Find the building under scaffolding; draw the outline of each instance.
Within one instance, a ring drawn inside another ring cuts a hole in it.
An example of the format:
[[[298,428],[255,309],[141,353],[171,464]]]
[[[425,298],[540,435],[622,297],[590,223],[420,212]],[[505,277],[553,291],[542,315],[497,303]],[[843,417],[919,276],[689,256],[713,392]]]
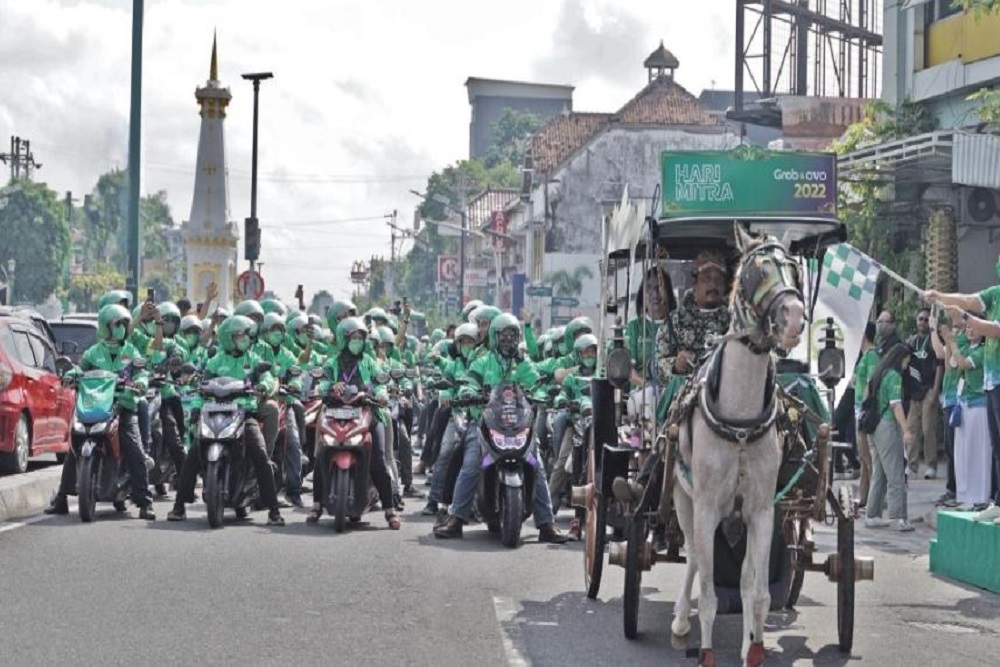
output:
[[[873,99],[880,95],[883,0],[736,0],[736,23],[735,104],[727,116],[732,120],[778,128],[782,127],[782,110],[778,98],[784,96],[831,98]],[[760,102],[750,103],[756,97]]]

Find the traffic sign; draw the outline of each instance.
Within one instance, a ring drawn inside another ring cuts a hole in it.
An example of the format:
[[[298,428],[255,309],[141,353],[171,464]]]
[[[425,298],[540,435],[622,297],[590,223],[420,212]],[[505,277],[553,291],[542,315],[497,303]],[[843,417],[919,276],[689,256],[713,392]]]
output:
[[[552,285],[528,285],[526,288],[526,294],[530,297],[552,297]]]
[[[485,269],[474,269],[470,268],[465,270],[465,275],[464,282],[467,287],[486,287],[488,284],[488,271]]]
[[[551,318],[551,326],[563,326],[568,324],[571,320],[571,318],[567,316],[559,316],[553,315]]]
[[[237,289],[242,298],[247,299],[260,299],[265,290],[265,284],[261,275],[256,271],[245,271],[239,275],[237,282]]]
[[[551,301],[551,306],[557,306],[576,307],[580,305],[580,301],[578,298],[570,297],[553,297]]]
[[[459,275],[459,257],[452,255],[438,255],[438,282],[447,283],[454,283],[458,281]]]

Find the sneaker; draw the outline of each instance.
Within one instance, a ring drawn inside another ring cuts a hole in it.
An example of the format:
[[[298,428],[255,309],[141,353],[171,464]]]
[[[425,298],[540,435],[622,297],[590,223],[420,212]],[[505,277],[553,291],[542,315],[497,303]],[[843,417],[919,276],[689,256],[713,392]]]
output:
[[[935,466],[928,466],[925,470],[923,475],[923,479],[927,480],[931,480],[936,478],[937,472]]]
[[[1000,506],[993,504],[986,509],[973,516],[973,520],[978,521],[988,521],[992,522],[999,518],[1000,518]]]
[[[950,501],[955,501],[955,494],[950,491],[946,490],[934,503],[939,505],[948,503]]]
[[[439,509],[436,501],[431,500],[427,503],[425,507],[421,513],[424,516],[433,516],[437,515]]]
[[[425,495],[411,486],[406,486],[403,490],[403,497],[406,498],[423,499]]]
[[[278,527],[285,526],[285,520],[281,515],[279,510],[277,508],[270,510],[267,522],[267,526],[276,526]]]
[[[156,517],[151,505],[145,505],[140,508],[139,514],[139,518],[148,521],[155,521]]]
[[[167,521],[172,522],[178,522],[186,520],[186,511],[184,506],[175,506],[167,515]]]
[[[297,494],[286,494],[286,499],[293,507],[298,508],[304,508],[304,504],[302,500],[301,495]]]
[[[56,495],[51,504],[51,505],[43,510],[44,514],[51,515],[67,515],[69,511],[67,496]]]
[[[887,519],[880,517],[871,517],[865,519],[865,527],[875,529],[885,528],[890,526],[892,522]]]
[[[910,524],[908,520],[904,519],[899,519],[895,521],[893,526],[896,531],[901,532],[909,532],[914,531],[914,526]]]

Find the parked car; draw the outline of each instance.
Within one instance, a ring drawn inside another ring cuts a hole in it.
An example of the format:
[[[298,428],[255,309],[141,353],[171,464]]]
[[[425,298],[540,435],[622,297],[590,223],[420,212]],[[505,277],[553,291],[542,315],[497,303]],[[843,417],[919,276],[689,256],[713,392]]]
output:
[[[53,333],[55,340],[55,349],[68,358],[75,364],[79,364],[80,359],[85,351],[95,343],[97,338],[97,320],[74,317],[59,320],[52,320],[48,323]]]
[[[29,458],[46,453],[56,453],[59,458],[68,451],[75,398],[75,390],[63,386],[58,373],[56,348],[46,332],[36,326],[32,317],[5,309],[0,309],[0,472],[21,473],[26,471]]]

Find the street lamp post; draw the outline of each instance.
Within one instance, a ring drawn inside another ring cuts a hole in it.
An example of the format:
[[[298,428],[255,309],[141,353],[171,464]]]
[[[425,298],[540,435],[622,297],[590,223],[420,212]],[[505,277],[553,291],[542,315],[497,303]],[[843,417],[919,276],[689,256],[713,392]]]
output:
[[[257,187],[258,137],[259,90],[261,81],[273,78],[273,74],[269,72],[260,73],[242,74],[243,79],[252,81],[254,93],[253,114],[252,145],[251,199],[251,206],[250,217],[246,220],[247,248],[253,247],[257,252],[245,253],[253,256],[248,256],[251,271],[254,270],[254,263],[259,255],[260,237],[259,224],[256,213]],[[257,238],[249,238],[252,233]]]
[[[10,258],[7,263],[8,283],[7,287],[8,297],[8,305],[14,305],[15,302],[14,297],[14,286],[16,263],[16,259]]]

